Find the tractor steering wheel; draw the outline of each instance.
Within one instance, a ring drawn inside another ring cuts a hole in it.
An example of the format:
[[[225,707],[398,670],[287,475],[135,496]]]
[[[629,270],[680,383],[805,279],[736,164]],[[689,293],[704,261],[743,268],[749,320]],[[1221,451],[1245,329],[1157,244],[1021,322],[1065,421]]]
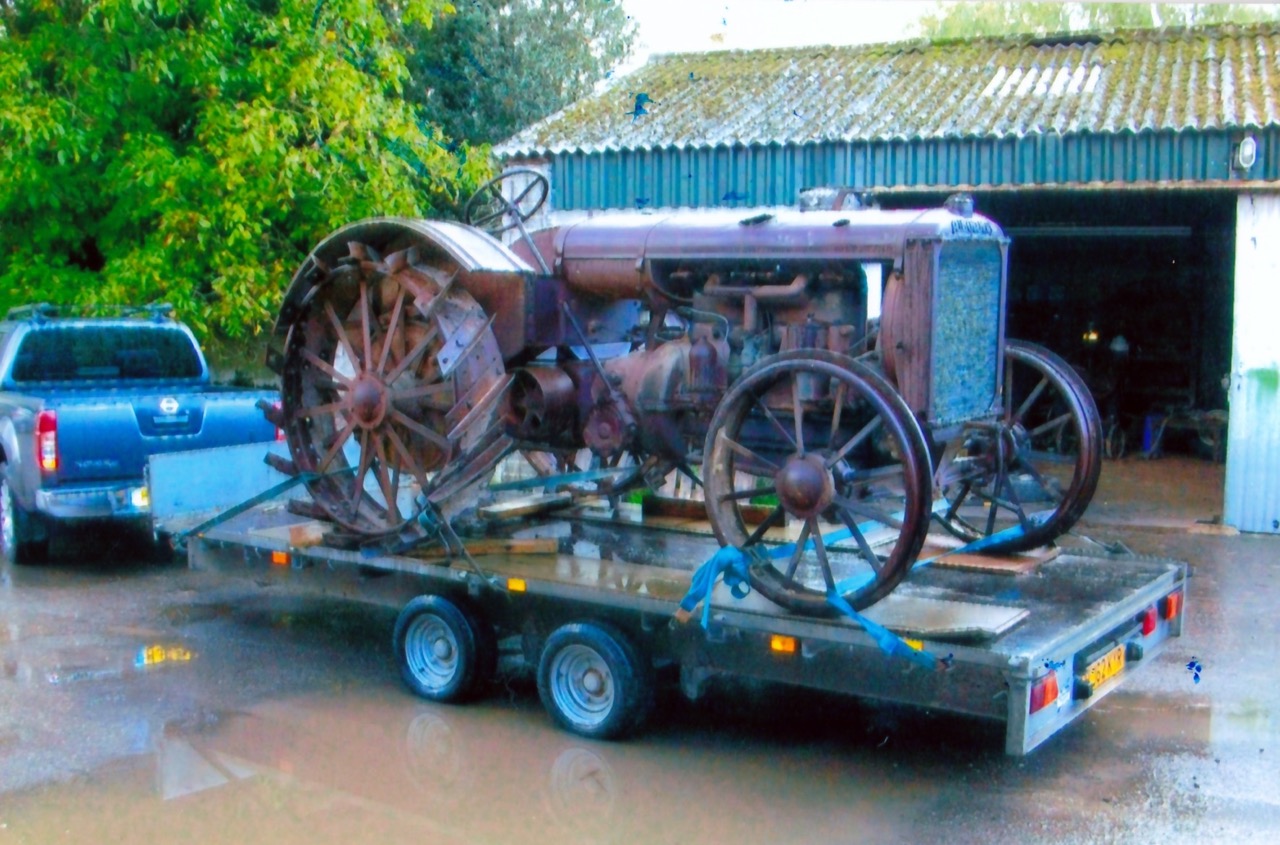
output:
[[[533,217],[545,203],[549,194],[549,182],[543,174],[531,168],[518,168],[507,171],[485,182],[469,199],[463,209],[463,219],[466,224],[483,229],[495,235],[516,227]],[[532,181],[512,200],[508,200],[502,190],[502,184],[509,178],[531,175]],[[529,206],[526,202],[532,194],[536,197]],[[497,228],[492,227],[496,220]]]

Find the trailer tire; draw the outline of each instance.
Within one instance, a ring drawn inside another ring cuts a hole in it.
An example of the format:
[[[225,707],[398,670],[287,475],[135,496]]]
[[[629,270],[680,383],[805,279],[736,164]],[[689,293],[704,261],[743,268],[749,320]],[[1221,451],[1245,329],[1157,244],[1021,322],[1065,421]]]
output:
[[[496,646],[493,631],[483,619],[441,596],[423,595],[412,599],[400,612],[394,627],[393,644],[403,680],[415,694],[432,701],[453,702],[464,700],[475,692],[479,684],[491,676],[496,660]]]
[[[543,648],[538,670],[538,690],[544,707],[560,727],[579,736],[594,739],[616,739],[639,730],[652,708],[653,686],[651,668],[628,637],[616,628],[605,623],[579,622],[563,625],[551,634]]]

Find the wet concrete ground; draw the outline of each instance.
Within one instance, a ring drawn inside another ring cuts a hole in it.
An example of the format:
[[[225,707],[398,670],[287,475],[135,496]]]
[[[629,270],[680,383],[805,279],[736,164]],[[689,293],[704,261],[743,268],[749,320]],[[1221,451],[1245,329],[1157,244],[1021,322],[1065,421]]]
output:
[[[617,745],[584,742],[552,728],[527,677],[507,678],[476,703],[455,707],[425,704],[402,689],[388,646],[394,611],[281,593],[277,588],[145,560],[143,550],[92,534],[56,549],[53,562],[33,569],[0,561],[0,842],[273,843],[377,842],[494,843],[1193,842],[1280,842],[1280,576],[1280,538],[1209,533],[1221,508],[1221,467],[1199,460],[1109,463],[1084,534],[1193,564],[1185,635],[1161,658],[1027,759],[1003,755],[1001,726],[905,708],[877,706],[832,696],[743,685],[721,687],[697,704],[665,694],[646,734]],[[1201,665],[1199,684],[1186,664]]]

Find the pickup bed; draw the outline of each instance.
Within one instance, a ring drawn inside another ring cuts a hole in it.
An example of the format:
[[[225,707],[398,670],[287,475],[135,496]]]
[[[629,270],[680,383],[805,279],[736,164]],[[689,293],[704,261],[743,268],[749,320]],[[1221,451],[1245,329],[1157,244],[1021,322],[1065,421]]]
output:
[[[145,317],[59,318],[48,305],[13,309],[0,325],[0,529],[0,547],[14,564],[42,558],[58,525],[73,521],[113,521],[149,525],[149,501],[143,475],[150,454],[274,440],[277,432],[257,407],[260,400],[275,401],[276,391],[214,387],[208,365],[191,331],[159,309],[149,309]]]

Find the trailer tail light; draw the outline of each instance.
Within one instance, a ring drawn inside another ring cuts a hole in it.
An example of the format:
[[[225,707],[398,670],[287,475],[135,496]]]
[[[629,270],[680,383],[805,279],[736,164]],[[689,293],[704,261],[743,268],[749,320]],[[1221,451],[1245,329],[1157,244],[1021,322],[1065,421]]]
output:
[[[797,649],[797,640],[795,637],[778,634],[772,634],[770,641],[770,647],[771,651],[781,654],[794,654]]]
[[[57,472],[59,465],[57,438],[57,421],[56,412],[51,410],[43,410],[38,413],[36,420],[36,449],[38,461],[41,471],[45,473]]]
[[[508,578],[507,585],[508,591],[513,592],[527,592],[527,584],[525,579],[512,577]]]
[[[1162,600],[1160,606],[1160,615],[1165,620],[1172,620],[1180,615],[1182,608],[1182,594],[1180,590],[1172,593]]]
[[[1048,674],[1034,683],[1031,690],[1029,712],[1033,714],[1054,703],[1059,698],[1059,686],[1056,672],[1050,670]]]
[[[278,566],[289,566],[291,563],[291,555],[288,553],[283,551],[273,550],[270,555],[271,564]]]
[[[1155,606],[1150,606],[1143,614],[1141,618],[1141,630],[1143,636],[1149,636],[1156,630],[1158,619],[1157,610]]]

